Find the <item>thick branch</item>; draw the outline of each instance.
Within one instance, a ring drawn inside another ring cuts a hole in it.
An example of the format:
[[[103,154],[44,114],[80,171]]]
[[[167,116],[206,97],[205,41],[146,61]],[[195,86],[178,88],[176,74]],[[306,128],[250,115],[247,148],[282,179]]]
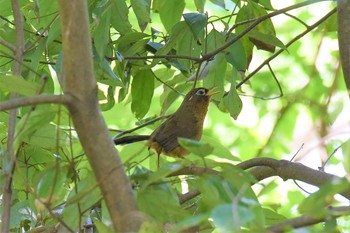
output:
[[[87,1],[83,0],[68,1],[64,0],[59,0],[59,9],[61,24],[63,47],[63,91],[74,99],[74,103],[68,103],[68,107],[82,146],[91,165],[101,190],[111,217],[115,232],[138,232],[141,222],[137,209],[136,202],[130,184],[126,175],[121,161],[115,148],[99,108],[97,96],[97,85],[93,74],[91,40],[87,8]]]
[[[277,160],[270,158],[255,158],[245,161],[238,165],[240,167],[245,170],[252,168],[254,168],[248,171],[253,174],[257,179],[259,181],[272,176],[278,176],[285,180],[291,179],[300,181],[319,187],[325,183],[333,180],[340,179],[340,177],[321,171],[313,169],[304,165],[300,163],[291,162],[286,160]],[[350,190],[340,193],[349,200],[350,198]]]
[[[237,165],[238,167],[251,173],[256,178],[258,182],[269,177],[278,176],[285,180],[291,179],[300,181],[319,187],[323,185],[324,183],[341,178],[337,176],[324,172],[310,168],[302,164],[298,163],[291,162],[286,160],[277,160],[270,158],[254,158],[243,162]],[[220,175],[220,172],[207,168],[190,166],[182,169],[171,174],[170,176],[185,175],[201,175],[205,174]],[[195,195],[180,196],[180,200],[182,204],[187,201],[195,196],[201,194],[197,191],[195,191]],[[350,200],[350,189],[339,194]]]
[[[28,97],[18,98],[2,102],[0,102],[0,111],[3,111],[15,108],[27,106],[35,106],[39,104],[48,104],[52,103],[57,104],[65,104],[65,105],[72,101],[73,100],[69,97],[71,96],[63,95],[35,95],[37,96],[32,96]]]

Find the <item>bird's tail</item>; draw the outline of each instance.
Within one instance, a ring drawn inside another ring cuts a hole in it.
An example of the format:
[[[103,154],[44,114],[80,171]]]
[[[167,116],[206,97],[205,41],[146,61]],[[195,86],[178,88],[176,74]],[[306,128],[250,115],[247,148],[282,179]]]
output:
[[[127,136],[119,138],[114,139],[114,141],[115,145],[119,145],[132,143],[140,141],[148,140],[150,137],[150,135],[134,135],[130,136]]]

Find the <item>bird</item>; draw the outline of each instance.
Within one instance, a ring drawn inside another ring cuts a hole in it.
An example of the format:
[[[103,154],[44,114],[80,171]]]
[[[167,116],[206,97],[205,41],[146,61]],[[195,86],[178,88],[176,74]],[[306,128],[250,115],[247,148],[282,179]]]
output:
[[[164,122],[159,127],[155,129],[151,135],[133,135],[114,139],[115,146],[116,145],[133,143],[134,142],[147,140],[146,144],[149,149],[154,149],[158,156],[158,164],[160,153],[171,157],[182,158],[190,153],[179,144],[178,139],[180,137],[200,141],[203,131],[203,123],[208,110],[209,103],[212,95],[219,93],[218,91],[213,91],[214,88],[207,88],[201,87],[192,89],[185,97],[179,108]]]

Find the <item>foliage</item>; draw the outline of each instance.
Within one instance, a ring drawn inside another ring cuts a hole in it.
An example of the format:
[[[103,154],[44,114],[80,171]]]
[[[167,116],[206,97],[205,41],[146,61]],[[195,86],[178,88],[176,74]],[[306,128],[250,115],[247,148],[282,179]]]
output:
[[[302,161],[317,170],[320,166],[327,172],[342,176],[348,174],[349,128],[342,120],[349,106],[347,94],[340,68],[338,51],[334,46],[337,42],[335,5],[331,2],[307,1],[289,5],[283,2],[266,0],[255,1],[193,0],[114,0],[106,1],[88,0],[88,8],[92,40],[94,69],[101,111],[113,137],[117,130],[127,130],[140,126],[137,134],[150,134],[161,123],[144,124],[156,117],[174,112],[181,102],[180,93],[186,93],[195,85],[217,88],[221,93],[213,98],[205,124],[204,135],[200,143],[180,138],[181,144],[193,153],[183,160],[160,156],[161,167],[157,169],[157,156],[151,154],[141,142],[117,148],[133,188],[138,206],[145,219],[140,232],[179,232],[188,229],[204,232],[264,232],[268,227],[298,216],[309,215],[322,220],[305,226],[303,232],[350,232],[348,219],[340,218],[349,214],[349,209],[339,214],[327,207],[344,204],[342,200],[333,196],[350,189],[346,179],[324,183],[316,193],[310,195],[303,190],[315,190],[308,186],[278,179],[257,182],[256,177],[233,164],[257,157]],[[110,232],[109,218],[104,200],[71,121],[69,112],[63,105],[45,104],[35,106],[18,107],[14,140],[16,163],[14,167],[7,155],[9,111],[0,111],[0,150],[3,174],[1,181],[5,185],[8,174],[13,174],[10,232],[21,232],[45,226],[61,225],[72,232],[88,227],[86,223],[93,222],[98,232]],[[0,17],[0,101],[11,100],[11,92],[26,98],[36,95],[62,94],[62,51],[60,18],[56,1],[19,1],[24,19],[25,47],[21,75],[14,74],[14,56],[9,43],[15,47],[16,34],[10,1],[1,0]],[[185,169],[195,165],[211,171],[180,173]],[[320,11],[311,11],[316,6]]]

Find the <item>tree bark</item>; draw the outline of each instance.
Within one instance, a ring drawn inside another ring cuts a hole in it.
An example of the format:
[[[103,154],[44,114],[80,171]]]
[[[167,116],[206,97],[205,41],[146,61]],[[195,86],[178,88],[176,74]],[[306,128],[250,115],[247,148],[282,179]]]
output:
[[[65,95],[70,95],[74,99],[67,104],[70,113],[81,143],[88,159],[93,170],[109,211],[114,228],[116,232],[137,232],[141,223],[137,209],[136,203],[128,178],[125,173],[119,156],[115,148],[99,108],[97,96],[97,84],[94,78],[93,70],[91,42],[91,37],[89,29],[87,6],[87,1],[83,0],[67,1],[63,0],[59,0],[59,9],[61,24],[63,47],[63,70],[62,83]]]

